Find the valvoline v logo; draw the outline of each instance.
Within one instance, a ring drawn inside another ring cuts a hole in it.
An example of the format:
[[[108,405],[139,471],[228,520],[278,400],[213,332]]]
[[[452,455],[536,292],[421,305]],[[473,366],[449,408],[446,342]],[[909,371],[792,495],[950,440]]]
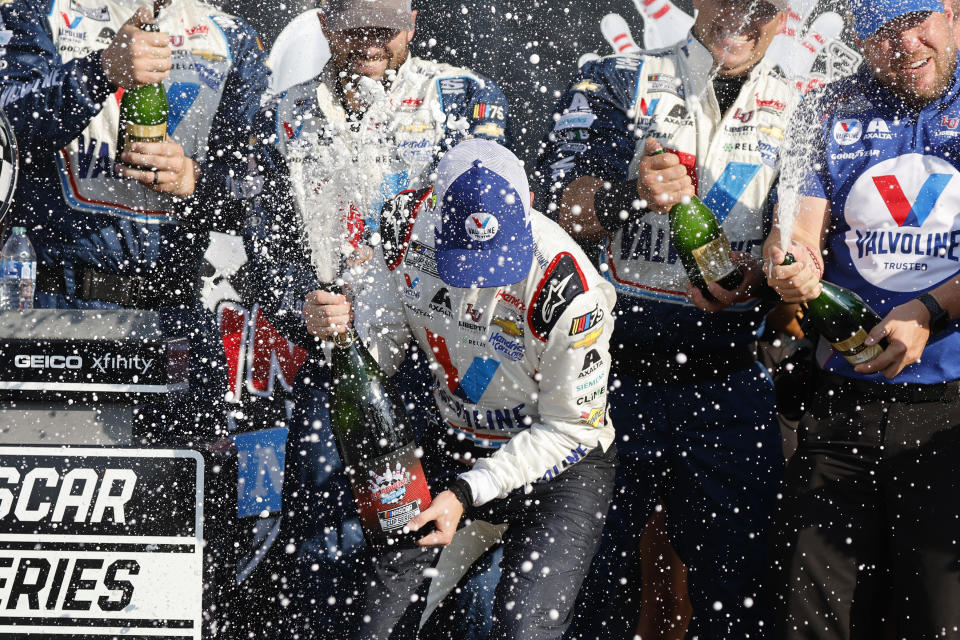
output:
[[[853,144],[860,140],[863,134],[863,128],[861,122],[857,119],[843,119],[836,122],[833,129],[833,137],[837,144],[843,146]]]
[[[873,177],[873,181],[890,214],[898,226],[920,227],[930,214],[939,198],[952,178],[950,174],[938,173],[928,174],[912,204],[908,200],[896,175],[882,175]]]
[[[66,12],[61,12],[61,15],[67,28],[72,30],[77,28],[82,20],[82,16],[75,16],[71,19]]]
[[[413,300],[419,300],[421,296],[421,292],[418,288],[420,281],[420,277],[412,278],[408,273],[404,272],[405,288],[403,293],[406,298]]]
[[[461,377],[459,371],[453,363],[445,338],[425,329],[427,338],[436,360],[441,366],[443,370],[448,389],[458,398],[476,404],[488,387],[500,365],[498,361],[490,358],[474,357],[470,365]]]
[[[660,98],[653,99],[648,102],[645,98],[641,98],[639,106],[642,116],[652,116],[656,110]]]
[[[891,292],[915,292],[928,288],[953,276],[960,270],[960,192],[960,172],[946,158],[918,153],[908,153],[870,165],[857,177],[844,201],[836,205],[833,215],[841,215],[850,229],[844,233],[842,245],[858,274],[871,285]]]

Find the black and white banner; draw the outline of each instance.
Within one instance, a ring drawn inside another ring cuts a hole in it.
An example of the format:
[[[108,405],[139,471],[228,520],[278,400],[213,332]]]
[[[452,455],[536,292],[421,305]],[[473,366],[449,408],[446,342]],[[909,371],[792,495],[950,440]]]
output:
[[[203,460],[197,451],[56,447],[0,447],[0,638],[106,639],[112,637],[177,639],[201,637],[203,558],[202,554]]]

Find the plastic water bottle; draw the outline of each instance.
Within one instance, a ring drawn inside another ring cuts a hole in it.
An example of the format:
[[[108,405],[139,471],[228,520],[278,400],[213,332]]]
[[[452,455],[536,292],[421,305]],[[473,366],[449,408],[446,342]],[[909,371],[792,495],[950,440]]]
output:
[[[25,227],[14,227],[10,236],[0,252],[0,311],[33,309],[34,303],[34,297],[37,269],[37,263],[36,254],[26,234]]]

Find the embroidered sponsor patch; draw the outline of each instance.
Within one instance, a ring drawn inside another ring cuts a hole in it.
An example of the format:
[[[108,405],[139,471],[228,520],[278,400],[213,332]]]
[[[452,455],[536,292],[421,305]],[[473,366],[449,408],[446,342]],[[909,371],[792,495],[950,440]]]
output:
[[[548,335],[570,303],[576,296],[588,290],[585,277],[576,261],[570,253],[564,252],[556,256],[548,267],[545,274],[537,288],[533,303],[528,312],[528,322],[535,337],[542,341],[546,341]]]
[[[588,412],[581,412],[580,417],[580,422],[589,426],[596,428],[600,428],[605,422],[606,407],[592,409]]]
[[[574,335],[587,331],[599,323],[604,318],[604,312],[597,304],[593,310],[580,316],[575,317],[571,322],[569,334]]]

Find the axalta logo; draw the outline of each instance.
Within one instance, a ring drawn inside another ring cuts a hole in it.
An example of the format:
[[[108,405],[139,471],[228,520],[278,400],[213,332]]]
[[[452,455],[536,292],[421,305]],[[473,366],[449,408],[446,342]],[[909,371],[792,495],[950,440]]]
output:
[[[861,139],[863,132],[862,123],[857,119],[844,119],[836,122],[833,129],[833,136],[835,141],[842,146],[853,144],[857,142]]]
[[[875,118],[868,123],[866,139],[892,140],[893,136],[887,124],[883,119]]]
[[[80,369],[83,364],[81,356],[70,356],[31,354],[17,354],[14,359],[14,364],[16,368],[35,369]]]
[[[956,214],[960,207],[960,172],[942,158],[919,154],[907,154],[875,164],[863,173],[856,181],[847,197],[844,215],[849,227],[845,239],[853,265],[867,282],[887,290],[904,292],[921,290],[938,283],[960,271],[960,223]]]

